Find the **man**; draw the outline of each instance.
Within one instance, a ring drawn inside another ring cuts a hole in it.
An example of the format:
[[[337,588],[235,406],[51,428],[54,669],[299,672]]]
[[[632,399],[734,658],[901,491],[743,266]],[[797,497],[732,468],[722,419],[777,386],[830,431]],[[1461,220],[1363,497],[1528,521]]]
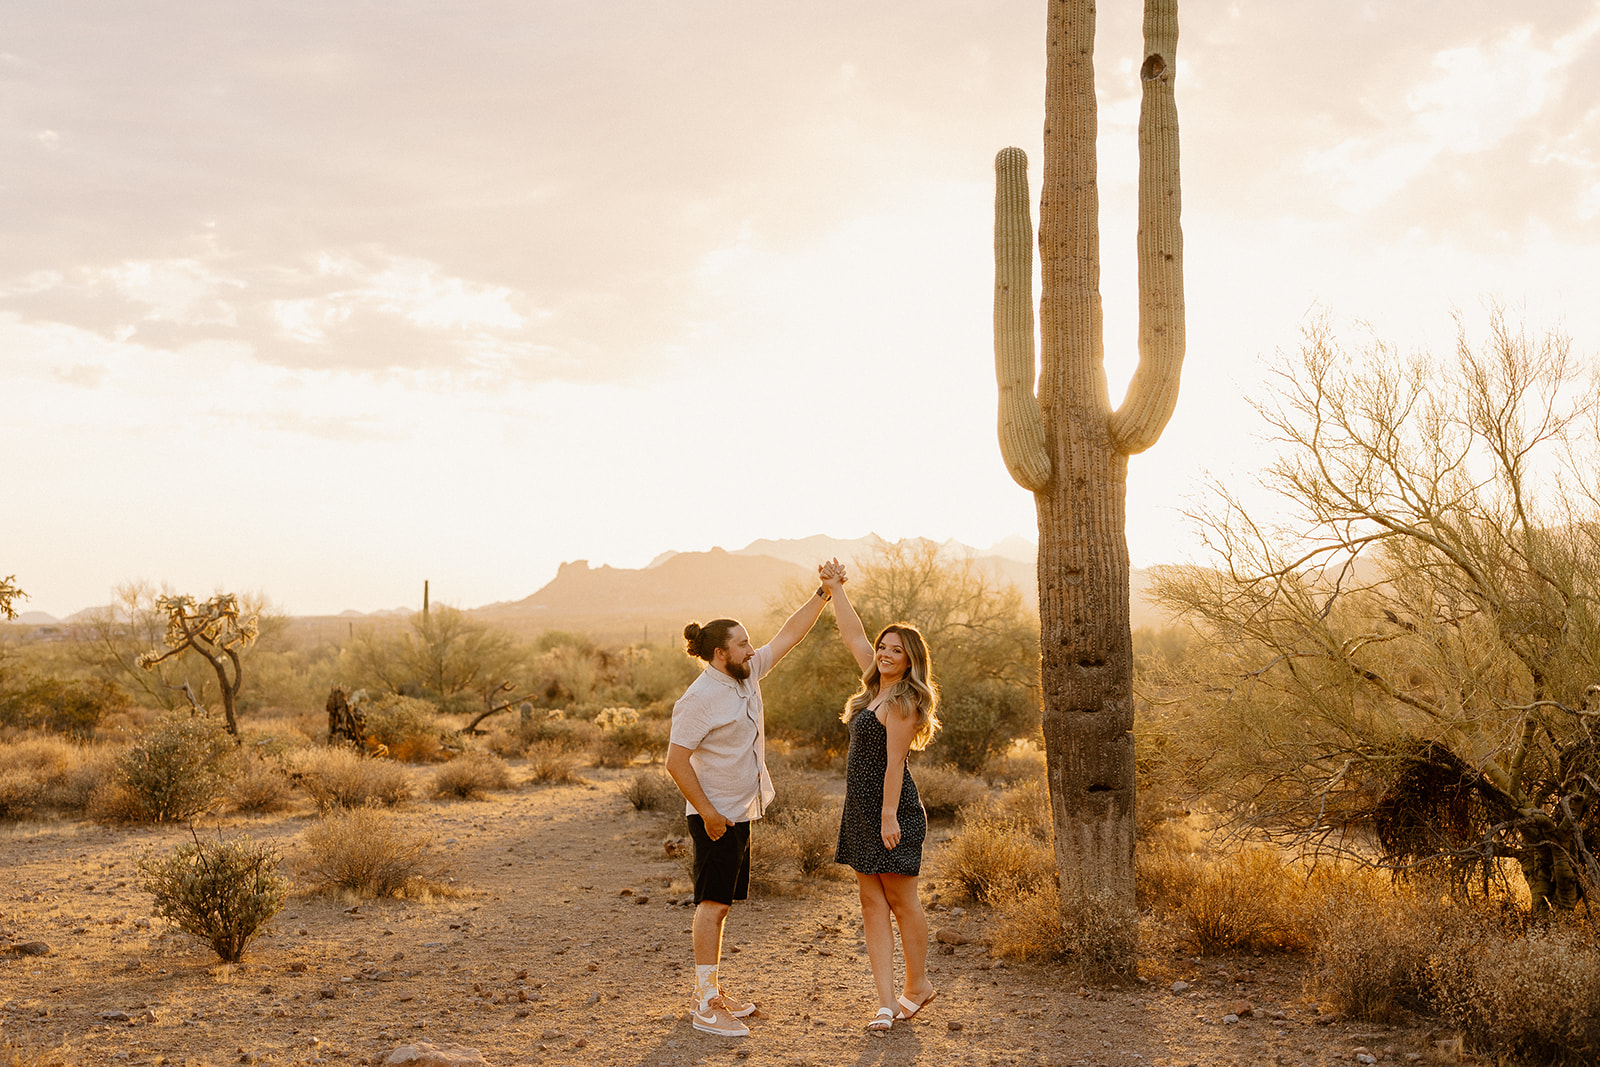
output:
[[[692,1023],[696,1030],[720,1036],[743,1037],[750,1032],[741,1019],[755,1012],[756,1004],[721,992],[718,976],[723,928],[732,903],[747,896],[750,860],[750,827],[776,795],[765,762],[764,712],[759,682],[811,629],[831,596],[820,586],[808,602],[792,614],[768,644],[753,649],[745,628],[733,619],[718,619],[706,624],[690,623],[683,632],[689,654],[705,663],[704,670],[674,706],[666,768],[687,801],[686,813],[694,846],[694,898],[697,904],[692,926],[696,976]]]

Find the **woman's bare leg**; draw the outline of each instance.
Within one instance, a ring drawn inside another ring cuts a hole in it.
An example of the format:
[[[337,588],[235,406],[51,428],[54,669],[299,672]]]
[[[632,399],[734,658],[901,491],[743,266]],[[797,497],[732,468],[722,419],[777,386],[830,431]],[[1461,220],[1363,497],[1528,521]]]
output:
[[[905,962],[905,996],[919,1003],[934,989],[928,979],[926,967],[929,931],[926,917],[920,902],[917,876],[883,874],[878,876],[888,906],[899,928],[902,950]]]
[[[896,1004],[894,989],[894,932],[890,907],[882,880],[891,877],[886,875],[862,874],[858,872],[857,876],[861,902],[865,940],[871,969],[880,1007],[894,1008]]]

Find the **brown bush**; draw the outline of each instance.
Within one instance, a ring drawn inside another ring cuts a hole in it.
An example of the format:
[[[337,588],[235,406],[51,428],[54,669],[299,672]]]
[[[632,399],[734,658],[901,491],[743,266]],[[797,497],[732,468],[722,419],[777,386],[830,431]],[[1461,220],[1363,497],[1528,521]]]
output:
[[[753,835],[751,853],[751,883],[753,888],[764,893],[779,895],[792,894],[800,890],[804,880],[820,876],[842,876],[845,869],[833,863],[840,815],[838,810],[822,811],[799,809],[761,820],[758,832]]]
[[[1316,872],[1308,883],[1303,917],[1315,943],[1307,983],[1329,1008],[1349,1018],[1390,1023],[1424,1006],[1427,986],[1427,960],[1438,933],[1429,913],[1433,908],[1407,895],[1398,895],[1386,877],[1375,871],[1328,866]]]
[[[1251,846],[1207,863],[1193,857],[1194,877],[1176,910],[1183,927],[1179,935],[1195,950],[1202,954],[1236,951],[1299,950],[1310,946],[1310,933],[1298,920],[1304,888],[1302,875],[1269,848]]]
[[[294,784],[279,761],[263,758],[256,754],[246,752],[238,755],[233,763],[233,771],[225,785],[225,797],[229,805],[236,811],[248,813],[266,813],[282,811],[293,803]]]
[[[375,804],[394,806],[411,797],[411,788],[404,769],[389,760],[365,757],[346,747],[301,750],[293,755],[291,766],[321,812],[337,808],[362,808]]]
[[[669,775],[659,770],[644,770],[635,775],[623,793],[635,810],[664,812],[683,807],[684,798]]]
[[[1523,1062],[1575,1067],[1600,1062],[1600,951],[1590,929],[1556,926],[1522,931],[1485,916],[1464,916],[1460,911],[1447,917],[1448,927],[1436,936],[1425,967],[1433,1005],[1476,1042]]]
[[[928,817],[953,817],[963,809],[982,803],[989,797],[989,790],[982,780],[953,767],[934,765],[919,765],[912,771],[918,793]]]
[[[802,771],[784,775],[773,800],[765,810],[764,815],[769,818],[802,812],[813,812],[825,810],[830,807],[830,800],[823,782],[814,772]]]
[[[423,897],[446,889],[447,866],[429,856],[426,844],[414,833],[403,828],[391,814],[370,808],[331,811],[307,829],[304,838],[305,852],[298,865],[302,878],[317,892],[347,892],[363,898],[386,897]]]
[[[363,706],[368,741],[386,747],[389,758],[410,763],[433,762],[444,758],[441,730],[436,706],[426,700],[389,694]]]
[[[9,821],[25,818],[33,813],[43,793],[43,788],[35,774],[25,769],[9,769],[0,772],[0,820]]]
[[[509,789],[513,783],[510,769],[504,761],[492,753],[480,751],[470,751],[449,762],[435,774],[433,782],[433,795],[442,798],[472,799],[481,797],[490,791]]]
[[[1079,901],[1064,915],[1057,885],[1051,879],[998,897],[997,920],[991,932],[991,950],[994,954],[1012,958],[1046,961],[1067,968],[1066,980],[1097,983],[1128,977],[1116,969],[1119,961],[1133,958],[1138,936],[1138,917],[1097,896]]]
[[[579,780],[576,770],[577,760],[573,751],[556,742],[543,741],[531,744],[527,750],[527,758],[531,781],[547,784],[569,784]]]
[[[1050,843],[1037,836],[1016,819],[987,807],[968,814],[948,844],[944,856],[945,875],[969,898],[980,903],[989,903],[1052,883],[1056,874],[1054,853]]]

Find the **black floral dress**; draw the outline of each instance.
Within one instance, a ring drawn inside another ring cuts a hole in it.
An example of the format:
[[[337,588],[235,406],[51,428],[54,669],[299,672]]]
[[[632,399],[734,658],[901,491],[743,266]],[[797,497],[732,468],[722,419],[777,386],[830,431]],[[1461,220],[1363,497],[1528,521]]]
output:
[[[846,794],[835,859],[863,874],[886,873],[911,876],[920,874],[921,851],[928,823],[909,766],[905,766],[897,811],[902,839],[893,850],[884,847],[881,835],[881,816],[884,779],[887,767],[887,730],[871,709],[863,709],[852,718],[846,766]]]

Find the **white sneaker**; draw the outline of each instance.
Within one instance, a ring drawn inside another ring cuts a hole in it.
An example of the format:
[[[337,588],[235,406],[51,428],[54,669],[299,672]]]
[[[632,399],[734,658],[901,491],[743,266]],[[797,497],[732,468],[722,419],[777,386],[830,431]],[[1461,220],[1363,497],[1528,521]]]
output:
[[[749,1028],[725,1010],[713,1002],[702,1009],[697,1006],[691,1013],[693,1029],[720,1037],[744,1037],[749,1035]]]

